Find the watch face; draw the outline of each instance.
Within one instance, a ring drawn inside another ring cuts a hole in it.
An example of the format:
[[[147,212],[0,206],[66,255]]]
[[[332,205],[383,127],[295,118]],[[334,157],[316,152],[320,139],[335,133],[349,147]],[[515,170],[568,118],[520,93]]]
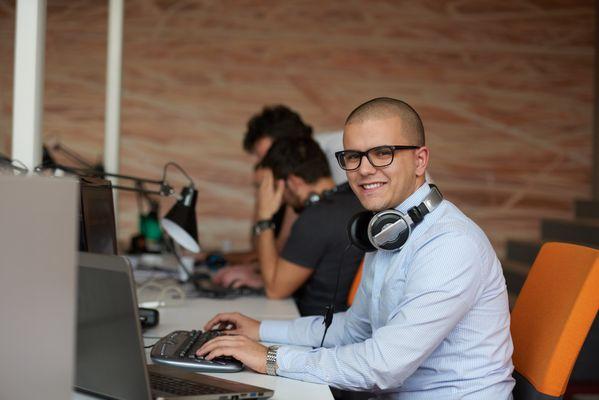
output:
[[[254,226],[254,235],[258,235],[266,230],[270,229],[274,229],[274,224],[271,220],[266,221],[262,220],[264,221],[258,221]]]

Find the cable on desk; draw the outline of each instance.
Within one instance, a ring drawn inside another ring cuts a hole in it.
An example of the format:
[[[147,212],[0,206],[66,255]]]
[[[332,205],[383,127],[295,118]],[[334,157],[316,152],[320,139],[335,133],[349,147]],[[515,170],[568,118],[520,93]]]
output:
[[[161,340],[157,340],[157,341],[153,343],[150,345],[145,346],[144,344],[144,349],[154,348],[153,347]]]
[[[138,286],[142,286],[151,282],[163,280],[172,280],[175,278],[174,273],[167,273],[163,271],[155,270],[155,272],[160,276],[152,276],[148,277],[144,280],[139,280],[141,279],[136,278],[136,282]],[[149,271],[146,269],[140,269],[139,267],[135,270],[142,271]]]
[[[159,306],[176,306],[182,304],[186,298],[185,292],[179,287],[175,285],[171,284],[164,285],[160,283],[155,280],[151,280],[151,281],[144,284],[139,288],[138,293],[138,297],[142,299],[142,292],[152,289],[159,292],[159,293],[155,300]]]

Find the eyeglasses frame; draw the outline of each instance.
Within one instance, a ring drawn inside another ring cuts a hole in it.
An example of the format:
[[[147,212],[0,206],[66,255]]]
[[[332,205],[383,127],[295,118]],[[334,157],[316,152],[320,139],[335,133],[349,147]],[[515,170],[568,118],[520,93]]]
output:
[[[380,146],[376,146],[365,151],[351,150],[344,150],[335,152],[334,154],[340,168],[346,171],[354,171],[360,168],[362,160],[365,156],[370,164],[375,168],[382,168],[387,166],[393,163],[394,159],[395,151],[406,150],[414,150],[419,149],[423,146],[405,145],[382,145]],[[390,162],[387,164],[378,166],[373,163],[367,154],[371,151],[380,148],[389,148],[393,151]],[[355,168],[350,169],[343,167],[341,159],[346,152],[354,152],[360,155],[360,160]]]

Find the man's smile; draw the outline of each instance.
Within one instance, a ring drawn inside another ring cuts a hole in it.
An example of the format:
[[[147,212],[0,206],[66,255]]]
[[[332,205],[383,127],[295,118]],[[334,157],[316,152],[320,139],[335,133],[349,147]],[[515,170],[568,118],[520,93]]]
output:
[[[358,185],[366,195],[367,194],[373,193],[385,186],[388,182],[386,182],[378,181],[374,182],[361,183]]]

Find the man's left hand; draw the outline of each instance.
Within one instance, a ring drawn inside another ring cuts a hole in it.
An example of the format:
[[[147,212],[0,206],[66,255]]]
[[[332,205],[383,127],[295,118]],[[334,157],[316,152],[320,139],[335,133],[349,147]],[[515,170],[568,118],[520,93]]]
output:
[[[281,206],[283,199],[283,194],[285,187],[285,181],[281,180],[275,181],[272,171],[269,169],[264,169],[263,177],[257,192],[257,200],[256,204],[257,208],[257,216],[258,220],[270,220]]]
[[[223,335],[215,338],[207,342],[196,352],[196,355],[205,357],[206,359],[211,360],[220,356],[231,356],[240,361],[248,367],[257,372],[266,374],[266,362],[267,348],[259,343],[243,335]]]

